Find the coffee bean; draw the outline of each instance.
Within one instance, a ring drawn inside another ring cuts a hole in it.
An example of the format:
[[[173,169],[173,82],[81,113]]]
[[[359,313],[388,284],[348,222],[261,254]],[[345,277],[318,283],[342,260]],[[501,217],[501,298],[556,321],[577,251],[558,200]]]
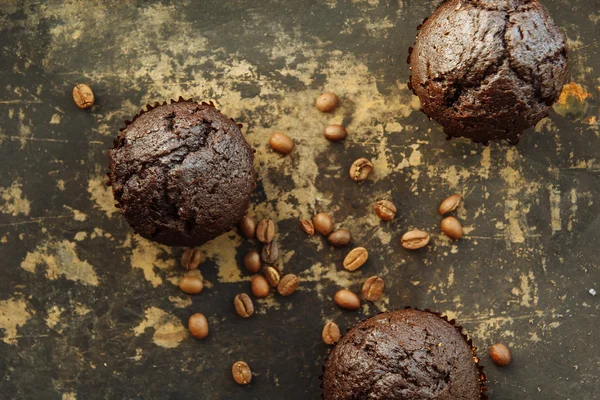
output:
[[[73,88],[72,94],[74,101],[78,107],[84,109],[92,107],[94,103],[95,99],[94,94],[92,90],[88,85],[84,84],[79,84]]]
[[[353,163],[350,169],[349,174],[352,179],[358,182],[366,180],[369,175],[372,171],[374,167],[372,163],[368,159],[364,158],[360,158]]]
[[[511,354],[508,348],[504,344],[500,343],[496,343],[490,347],[489,352],[491,358],[494,363],[499,366],[504,367],[510,364],[512,359]]]
[[[275,224],[272,220],[266,219],[262,219],[258,224],[256,230],[256,236],[259,241],[263,243],[270,243],[273,239],[275,234],[276,228]]]
[[[314,226],[312,221],[308,220],[304,219],[306,220],[300,220],[300,224],[305,233],[306,233],[309,235],[314,235],[315,231]]]
[[[180,279],[179,286],[181,290],[185,293],[190,294],[196,294],[200,293],[203,289],[203,284],[202,279],[196,276],[185,276]]]
[[[186,248],[181,258],[181,265],[187,270],[193,270],[197,268],[203,260],[203,256],[199,249],[193,248]]]
[[[319,233],[323,235],[329,235],[333,230],[333,222],[331,218],[328,214],[324,213],[318,213],[313,219],[314,229]]]
[[[240,316],[244,318],[248,318],[254,314],[254,308],[253,303],[250,297],[246,293],[242,293],[235,296],[234,300],[234,304],[236,311]]]
[[[278,292],[283,296],[289,296],[298,288],[299,284],[299,279],[296,275],[292,274],[287,274],[282,277],[277,287]]]
[[[329,92],[325,92],[318,97],[316,101],[316,108],[322,112],[330,112],[334,111],[337,106],[339,102],[339,98],[335,93]]]
[[[350,271],[354,271],[361,267],[368,259],[368,251],[363,247],[357,247],[350,251],[345,258],[343,262],[344,268]]]
[[[397,209],[393,203],[387,200],[379,200],[373,207],[375,212],[379,218],[386,221],[390,221],[395,217]]]
[[[462,196],[458,194],[453,194],[445,199],[441,204],[439,208],[439,214],[444,215],[453,211],[458,207],[462,198]]]
[[[322,334],[322,338],[325,344],[332,345],[338,342],[341,336],[340,330],[337,324],[331,321],[326,323],[323,329]]]
[[[414,250],[419,249],[425,246],[429,243],[430,239],[429,234],[423,231],[418,230],[414,230],[408,232],[403,235],[401,239],[401,243],[403,247],[409,250]]]
[[[262,250],[261,255],[261,259],[264,263],[269,264],[273,264],[277,261],[279,254],[277,242],[272,242],[264,244]]]
[[[363,285],[362,290],[362,295],[366,300],[371,301],[375,301],[379,300],[381,296],[384,289],[384,283],[383,279],[377,276],[373,276],[368,278]]]
[[[200,313],[196,313],[191,316],[188,321],[188,328],[191,334],[195,337],[199,339],[203,339],[207,337],[209,333],[208,321],[204,315]]]
[[[263,268],[263,273],[265,278],[269,284],[269,285],[273,287],[277,287],[281,279],[281,275],[280,273],[275,267],[271,266],[266,266],[268,267]]]
[[[349,310],[358,310],[360,307],[360,300],[358,296],[354,293],[345,289],[343,289],[335,293],[334,298],[334,302],[340,307]]]
[[[347,132],[344,126],[337,124],[334,124],[327,126],[324,132],[324,134],[325,138],[331,141],[339,141],[345,139],[347,135]]]
[[[251,382],[252,378],[252,373],[247,363],[243,361],[239,361],[234,363],[232,367],[232,374],[234,379],[237,383],[241,385],[245,385]]]
[[[291,138],[285,134],[280,132],[276,132],[271,135],[269,142],[272,149],[284,155],[286,155],[292,152],[295,145]]]
[[[251,280],[251,289],[254,296],[258,298],[263,298],[268,296],[270,291],[269,285],[266,279],[261,275],[254,275]]]
[[[255,237],[256,227],[257,223],[255,219],[247,215],[245,215],[242,219],[239,224],[239,227],[245,237],[251,239]]]
[[[261,262],[259,253],[256,251],[249,251],[244,257],[243,262],[244,266],[248,271],[252,273],[256,273],[260,270],[262,265]]]
[[[441,228],[444,233],[450,238],[454,240],[457,240],[461,238],[463,234],[463,228],[460,222],[455,217],[452,216],[444,218],[441,222]]]
[[[328,240],[330,244],[336,247],[341,247],[345,246],[351,242],[352,238],[351,232],[345,229],[340,229],[328,235]]]

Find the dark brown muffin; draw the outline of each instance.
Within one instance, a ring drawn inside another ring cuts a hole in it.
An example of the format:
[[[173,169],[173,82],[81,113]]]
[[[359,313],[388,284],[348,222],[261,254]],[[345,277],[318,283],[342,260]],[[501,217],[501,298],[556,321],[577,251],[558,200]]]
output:
[[[404,309],[380,314],[360,323],[345,334],[330,354],[325,366],[322,380],[323,396],[324,400],[349,400],[354,399],[385,400],[402,399],[472,400],[485,398],[485,377],[478,367],[474,349],[461,332],[461,328],[432,312],[409,309]]]
[[[185,101],[181,97],[178,102],[158,104],[141,113],[121,131],[113,149],[109,150],[109,180],[117,206],[135,232],[146,238],[169,246],[198,246],[230,230],[246,213],[251,195],[256,185],[256,175],[253,165],[254,153],[242,135],[239,126],[231,119],[224,116],[211,104]]]
[[[431,16],[422,25],[409,58],[412,74],[408,85],[420,99],[424,112],[443,126],[448,138],[464,136],[482,144],[495,139],[504,139],[516,145],[525,129],[533,126],[546,115],[552,103],[556,101],[567,78],[567,61],[565,37],[555,24],[545,8],[536,0],[447,0],[441,4]]]

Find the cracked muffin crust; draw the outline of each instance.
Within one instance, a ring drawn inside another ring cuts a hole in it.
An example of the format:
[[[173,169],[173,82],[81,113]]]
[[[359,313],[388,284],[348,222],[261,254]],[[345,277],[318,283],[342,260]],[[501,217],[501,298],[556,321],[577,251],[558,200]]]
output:
[[[358,399],[381,400],[403,399],[472,400],[485,398],[485,376],[478,366],[475,350],[462,334],[461,329],[437,314],[427,311],[406,309],[383,313],[362,322],[346,333],[331,352],[325,365],[322,383],[324,400],[345,400]]]
[[[230,230],[245,214],[249,205],[250,197],[256,186],[256,174],[253,166],[254,152],[244,138],[237,123],[223,115],[211,104],[186,101],[181,98],[177,101],[148,107],[126,125],[117,139],[114,148],[109,150],[109,164],[108,183],[112,188],[117,207],[136,233],[148,239],[170,246],[198,246]]]
[[[540,2],[536,0],[445,0],[420,27],[414,48],[410,50],[409,60],[411,71],[409,87],[420,99],[424,112],[442,125],[448,138],[465,136],[476,142],[487,144],[489,140],[504,139],[516,145],[525,129],[533,126],[546,115],[552,104],[556,101],[567,78],[567,58],[565,37]]]

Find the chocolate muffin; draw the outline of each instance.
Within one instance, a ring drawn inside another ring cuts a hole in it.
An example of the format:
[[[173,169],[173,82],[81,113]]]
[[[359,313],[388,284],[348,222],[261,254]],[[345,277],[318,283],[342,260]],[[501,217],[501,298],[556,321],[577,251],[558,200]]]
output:
[[[475,349],[462,333],[461,328],[432,312],[408,309],[383,313],[362,322],[346,333],[331,352],[325,365],[322,381],[323,396],[324,400],[343,400],[360,399],[381,400],[404,399],[471,400],[485,398],[485,376],[478,365]]]
[[[487,144],[489,140],[504,139],[516,145],[525,130],[547,115],[548,110],[557,99],[567,79],[567,55],[565,37],[540,2],[536,0],[445,0],[420,27],[414,48],[410,50],[409,61],[412,73],[409,86],[420,99],[424,112],[442,125],[448,138],[457,137],[466,137],[478,142]]]
[[[253,166],[254,152],[244,138],[238,125],[231,119],[226,117],[211,104],[180,100],[160,105],[149,106],[125,126],[115,142],[114,148],[109,150],[109,183],[120,211],[134,231],[145,238],[170,246],[198,246],[230,230],[246,213],[252,193],[256,186],[256,174]]]

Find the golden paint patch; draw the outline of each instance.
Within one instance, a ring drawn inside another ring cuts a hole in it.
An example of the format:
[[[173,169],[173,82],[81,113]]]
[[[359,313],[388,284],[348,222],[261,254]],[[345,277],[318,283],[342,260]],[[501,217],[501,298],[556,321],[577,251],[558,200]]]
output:
[[[117,211],[111,189],[105,185],[105,179],[107,178],[97,175],[89,179],[88,184],[87,190],[95,204],[95,208],[99,208],[106,213],[108,217],[112,217]]]
[[[157,307],[151,307],[145,310],[145,319],[137,326],[133,330],[135,336],[139,336],[144,333],[147,328],[154,328],[153,338],[153,342],[160,347],[169,348],[176,348],[184,339],[188,337],[188,332],[179,319],[171,314]]]
[[[4,343],[9,344],[16,345],[18,337],[18,328],[24,326],[27,322],[36,312],[32,310],[28,311],[29,305],[24,299],[14,297],[7,300],[0,300],[0,329],[4,329],[4,335],[2,339]]]
[[[0,212],[14,216],[21,214],[25,215],[29,215],[30,211],[30,202],[24,195],[22,191],[22,186],[19,181],[14,181],[9,188],[4,188],[0,187]]]
[[[131,254],[130,262],[133,269],[138,269],[143,270],[144,278],[151,283],[153,287],[159,287],[163,282],[163,280],[157,271],[171,269],[176,266],[176,261],[172,254],[171,248],[145,239],[136,235],[133,240],[135,244]]]

